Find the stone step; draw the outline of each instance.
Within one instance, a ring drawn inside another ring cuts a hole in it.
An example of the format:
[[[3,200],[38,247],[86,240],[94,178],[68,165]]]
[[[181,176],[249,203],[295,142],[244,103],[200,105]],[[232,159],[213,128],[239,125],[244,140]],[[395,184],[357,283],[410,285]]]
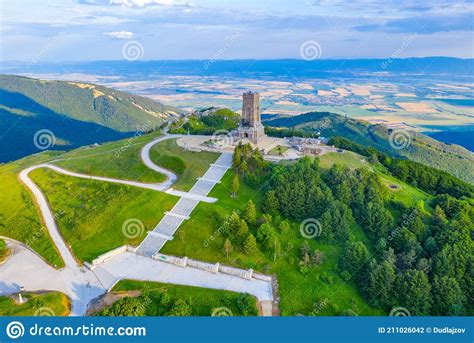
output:
[[[155,235],[151,235],[149,234],[142,242],[136,252],[139,256],[140,255],[147,257],[152,257],[155,253],[161,249],[166,242],[167,240]]]

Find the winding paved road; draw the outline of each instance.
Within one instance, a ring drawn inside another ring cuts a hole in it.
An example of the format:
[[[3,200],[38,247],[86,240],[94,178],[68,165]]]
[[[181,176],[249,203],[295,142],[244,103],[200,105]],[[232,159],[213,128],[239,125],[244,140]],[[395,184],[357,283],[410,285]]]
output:
[[[33,170],[41,168],[48,168],[63,174],[75,177],[123,184],[155,190],[162,191],[195,201],[213,202],[217,200],[200,194],[176,191],[170,188],[176,182],[177,176],[170,171],[156,165],[150,158],[150,149],[156,144],[166,139],[181,137],[181,135],[165,135],[145,145],[141,151],[141,158],[144,164],[151,169],[166,175],[166,180],[161,183],[151,184],[83,174],[72,172],[51,164],[40,164],[27,168],[20,172],[19,178],[31,191],[39,207],[47,229],[65,263],[65,267],[59,270],[54,269],[28,248],[19,242],[7,239],[8,244],[14,249],[14,255],[10,260],[0,267],[0,294],[9,294],[18,292],[21,285],[28,291],[49,290],[60,291],[68,295],[72,302],[71,315],[84,315],[91,300],[108,291],[113,284],[123,278],[132,278],[142,280],[157,281],[229,290],[254,294],[260,301],[273,299],[270,283],[253,279],[245,280],[235,276],[209,273],[205,271],[178,267],[167,263],[130,253],[126,253],[110,258],[92,271],[78,264],[60,232],[46,198],[38,186],[30,179],[29,174]]]

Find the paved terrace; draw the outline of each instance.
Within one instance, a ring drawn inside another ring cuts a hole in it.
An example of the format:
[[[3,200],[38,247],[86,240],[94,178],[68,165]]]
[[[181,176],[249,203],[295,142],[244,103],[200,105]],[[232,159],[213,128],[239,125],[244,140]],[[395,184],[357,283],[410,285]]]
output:
[[[0,296],[19,292],[21,286],[27,291],[40,291],[45,290],[62,292],[70,298],[72,303],[71,315],[85,315],[89,302],[107,292],[117,282],[122,279],[129,279],[159,282],[249,293],[257,297],[259,301],[268,302],[273,299],[271,286],[269,282],[254,279],[246,280],[237,276],[228,275],[221,273],[215,274],[207,271],[194,268],[185,268],[168,263],[127,252],[111,257],[99,265],[92,271],[85,267],[67,268],[56,270],[49,265],[36,254],[22,244],[6,238],[8,246],[14,250],[13,256],[4,264],[0,266]]]

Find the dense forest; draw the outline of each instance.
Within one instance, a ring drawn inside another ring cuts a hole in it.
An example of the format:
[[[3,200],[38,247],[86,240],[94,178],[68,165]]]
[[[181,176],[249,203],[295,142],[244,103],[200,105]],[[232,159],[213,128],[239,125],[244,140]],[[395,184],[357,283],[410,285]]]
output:
[[[270,164],[264,161],[260,153],[249,145],[238,145],[234,155],[233,168],[243,181],[251,185],[262,187],[265,194],[261,210],[268,215],[281,216],[290,221],[300,222],[314,217],[320,224],[320,233],[313,238],[343,247],[339,265],[339,273],[348,282],[355,283],[369,304],[388,312],[395,307],[404,307],[413,315],[473,315],[474,265],[473,243],[474,213],[473,200],[462,194],[454,194],[455,184],[446,188],[447,194],[434,191],[438,185],[428,184],[443,178],[426,178],[423,184],[424,188],[433,190],[434,197],[430,204],[419,204],[409,207],[402,203],[390,200],[387,189],[376,174],[366,169],[352,169],[334,164],[327,172],[320,169],[318,159],[304,158],[289,166]],[[257,242],[267,242],[269,249],[273,248],[270,228],[260,224],[256,238],[249,234],[245,224],[235,222],[235,236],[230,235],[232,241],[240,245],[251,253]],[[320,253],[307,251],[302,247],[303,262],[316,263],[321,258]],[[355,237],[352,230],[359,225],[369,240],[364,241]],[[236,190],[239,181],[235,180]],[[252,209],[245,211],[253,214]]]

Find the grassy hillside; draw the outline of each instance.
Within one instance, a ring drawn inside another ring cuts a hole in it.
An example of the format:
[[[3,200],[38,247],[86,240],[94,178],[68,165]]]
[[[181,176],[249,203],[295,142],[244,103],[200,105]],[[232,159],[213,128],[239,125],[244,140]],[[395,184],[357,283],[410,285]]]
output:
[[[164,193],[135,187],[92,180],[86,180],[63,175],[50,170],[37,169],[31,173],[31,178],[35,181],[45,194],[52,210],[56,215],[56,220],[61,233],[72,249],[77,259],[81,261],[89,261],[106,252],[125,244],[137,245],[144,239],[147,231],[152,230],[164,215],[164,211],[169,211],[179,198]],[[131,220],[141,223],[141,229],[127,231],[126,220]]]
[[[282,315],[312,314],[321,315],[334,315],[352,313],[363,315],[383,315],[384,311],[367,303],[352,280],[347,281],[341,275],[338,264],[344,251],[340,245],[321,240],[309,240],[311,250],[317,249],[324,254],[323,263],[304,272],[300,264],[300,250],[306,240],[300,235],[300,222],[288,220],[288,229],[282,229],[283,219],[279,216],[263,217],[261,211],[264,190],[242,183],[236,197],[231,197],[230,192],[234,171],[230,169],[221,182],[215,186],[210,195],[219,199],[216,204],[200,203],[189,220],[184,222],[173,241],[167,242],[162,252],[251,269],[277,275],[279,283],[280,307]],[[36,170],[31,175],[45,193],[57,218],[60,230],[80,260],[90,260],[100,254],[125,243],[135,244],[143,238],[143,234],[131,239],[123,236],[122,225],[127,219],[136,218],[142,222],[145,230],[150,229],[157,223],[165,211],[174,204],[175,198],[165,194],[131,187],[69,177],[47,170]],[[10,220],[10,229],[5,235],[17,235],[20,231],[25,240],[29,237],[30,223],[23,217],[26,209],[32,223],[39,222],[39,217],[28,193],[21,184],[13,183],[19,170],[31,164],[60,157],[76,158],[59,162],[67,168],[95,174],[139,179],[143,177],[138,154],[141,146],[154,137],[155,133],[138,138],[131,145],[125,141],[109,143],[102,146],[83,148],[61,155],[57,153],[44,153],[2,166],[8,176],[5,191],[21,210],[15,213],[5,204],[0,209],[3,213],[19,217]],[[264,249],[248,254],[236,248],[227,257],[223,249],[225,239],[218,230],[223,219],[237,209],[243,214],[250,198],[256,204],[259,221],[268,220],[275,229],[279,244],[278,254],[274,257]],[[320,156],[321,168],[326,171],[334,164],[344,164],[351,168],[365,167],[378,174],[386,188],[387,198],[411,206],[421,203],[427,208],[432,197],[387,174],[380,164],[368,164],[361,155],[350,152],[339,154],[334,153]],[[174,170],[181,176],[182,187],[186,188],[202,175],[216,155],[207,153],[185,152],[177,146],[173,139],[157,144],[152,151],[152,157],[156,163]],[[192,313],[198,315],[207,315],[213,306],[222,306],[221,294],[193,292]],[[356,223],[351,229],[354,240],[364,242],[372,249],[369,239],[361,226]],[[179,298],[189,291],[177,292],[162,285],[147,284],[148,291],[161,293],[165,291]],[[141,283],[128,282],[118,291],[141,290],[145,286]],[[42,238],[48,249],[37,246],[43,256],[55,251],[46,235]],[[155,308],[150,308],[148,314],[155,314]]]
[[[59,81],[46,81],[10,75],[0,75],[0,130],[2,134],[1,139],[0,161],[11,161],[42,150],[34,145],[34,137],[36,132],[46,129],[51,131],[55,138],[55,144],[50,146],[45,141],[40,147],[48,145],[48,149],[68,149],[92,143],[116,140],[133,135],[135,131],[145,132],[153,130],[161,124],[163,120],[177,113],[174,108],[168,107],[149,99],[100,86],[90,84]]]
[[[68,298],[65,294],[58,292],[47,292],[45,293],[27,293],[23,294],[23,298],[27,299],[28,301],[20,305],[16,304],[14,297],[4,296],[0,296],[0,316],[65,316],[69,315],[70,309],[70,302]]]
[[[203,176],[209,167],[209,165],[215,162],[219,156],[219,154],[211,152],[198,152],[186,151],[177,145],[176,139],[170,139],[159,143],[152,148],[150,152],[151,160],[158,165],[173,171],[178,177],[177,181],[173,186],[173,188],[184,191],[189,191],[196,182],[198,177]]]
[[[163,180],[164,176],[145,167],[140,161],[139,152],[142,146],[160,134],[151,132],[150,134],[109,143],[95,147],[84,147],[65,153],[48,151],[5,164],[0,165],[0,194],[2,194],[2,201],[0,201],[0,236],[10,237],[27,244],[45,259],[51,265],[59,267],[63,266],[63,262],[51,241],[30,193],[17,177],[20,171],[30,166],[46,162],[58,161],[54,163],[71,170],[95,175],[150,182],[158,182]],[[61,191],[62,187],[71,187],[60,183],[55,191],[49,182],[45,182],[52,193]],[[88,183],[84,185],[85,191],[89,191],[94,185]],[[121,244],[113,240],[108,240],[103,244]],[[71,196],[66,204],[70,205],[74,203]],[[70,225],[77,225],[77,218],[72,221]],[[79,179],[71,179],[72,185]],[[57,208],[53,208],[57,214],[61,210]],[[58,174],[53,174],[53,178],[62,176]],[[112,199],[110,204],[113,208],[115,203]],[[40,175],[46,172],[39,170]],[[152,216],[154,220],[159,217]],[[78,193],[73,190],[73,195]],[[153,224],[150,220],[149,227]]]
[[[32,197],[28,190],[19,180],[18,175],[21,170],[31,165],[38,164],[53,158],[53,153],[47,152],[42,154],[32,156],[0,166],[0,192],[2,201],[0,201],[0,236],[4,236],[12,238],[27,244],[45,259],[51,265],[59,267],[63,266],[63,262],[51,241],[48,233],[40,217]]]
[[[149,134],[137,137],[130,141],[128,139],[124,141],[111,142],[98,147],[86,147],[74,150],[61,156],[61,159],[54,162],[54,164],[69,170],[85,174],[152,183],[155,182],[162,182],[166,179],[164,175],[150,169],[143,164],[140,157],[141,150],[145,144],[151,141],[155,137],[157,137],[162,133],[154,132]]]
[[[325,137],[341,136],[366,146],[371,146],[382,152],[395,157],[404,157],[445,171],[467,182],[474,183],[474,154],[460,146],[443,143],[422,134],[410,131],[410,144],[402,149],[396,149],[391,146],[389,141],[391,132],[383,125],[371,125],[365,122],[328,112],[313,112],[291,117],[284,117],[266,121],[264,125],[272,127],[299,129],[305,132],[319,133]]]
[[[167,242],[162,251],[167,254],[190,257],[206,261],[217,262],[243,268],[253,268],[259,271],[276,274],[279,282],[280,308],[282,315],[308,314],[312,312],[317,304],[323,304],[317,315],[336,315],[351,310],[360,315],[381,315],[380,311],[365,302],[354,283],[345,281],[338,271],[338,262],[344,250],[338,245],[316,240],[310,240],[311,249],[318,249],[324,253],[324,262],[318,267],[303,274],[298,263],[300,249],[305,240],[299,233],[300,223],[296,221],[289,221],[290,226],[286,231],[281,230],[282,220],[278,215],[270,219],[279,242],[279,256],[274,259],[264,249],[250,255],[234,247],[228,257],[223,250],[225,238],[221,230],[222,218],[227,218],[235,210],[245,213],[246,204],[251,200],[257,205],[258,215],[262,202],[263,190],[258,187],[252,187],[242,182],[236,197],[231,197],[231,184],[235,174],[231,169],[224,177],[221,183],[215,186],[209,195],[220,199],[214,204],[199,203],[190,220],[183,223],[177,234],[180,239]],[[334,163],[343,164],[351,168],[365,167],[378,175],[386,187],[387,198],[402,203],[407,206],[413,206],[422,203],[428,208],[431,196],[388,175],[380,165],[372,165],[367,162],[362,162],[363,157],[350,151],[342,154],[328,154],[321,156],[320,163],[323,170],[328,170]],[[368,239],[361,227],[355,225],[351,232],[355,238],[368,244]]]

